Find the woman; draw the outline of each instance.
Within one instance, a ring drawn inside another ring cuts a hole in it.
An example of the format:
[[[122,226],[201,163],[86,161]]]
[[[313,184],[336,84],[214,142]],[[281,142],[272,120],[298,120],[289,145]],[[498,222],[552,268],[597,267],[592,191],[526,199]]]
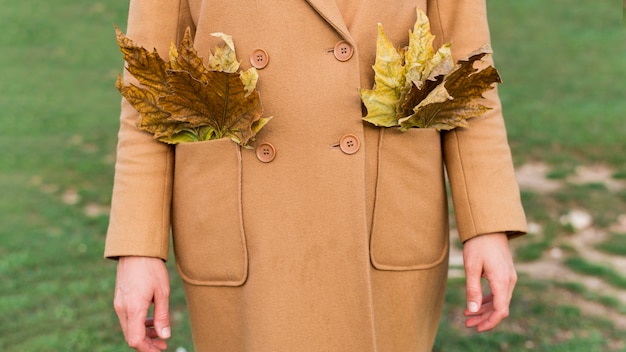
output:
[[[162,0],[146,1],[131,0],[127,36],[143,47],[156,50],[165,58],[172,40],[180,41],[187,26],[193,31],[195,47],[202,56],[221,42],[210,33],[223,32],[232,36],[243,69],[253,66],[259,70],[259,88],[266,115],[274,119],[259,132],[251,150],[224,139],[167,146],[136,127],[139,114],[123,101],[111,219],[105,256],[119,259],[115,305],[128,344],[139,351],[162,351],[169,334],[167,259],[170,228],[172,224],[176,262],[185,287],[196,351],[430,351],[437,331],[446,282],[448,247],[447,197],[444,182],[444,163],[449,177],[460,236],[463,242],[467,283],[467,325],[483,332],[496,327],[506,316],[516,277],[506,240],[525,231],[525,222],[496,90],[484,94],[490,111],[470,121],[470,127],[441,132],[431,129],[412,129],[404,133],[363,123],[359,89],[373,86],[377,23],[383,24],[387,37],[399,47],[405,46],[418,8],[427,13],[437,46],[451,42],[455,62],[489,41],[485,0],[390,0],[382,2],[355,0],[257,1]],[[154,322],[143,325],[150,304],[155,303]],[[490,281],[491,294],[482,295],[481,276]]]

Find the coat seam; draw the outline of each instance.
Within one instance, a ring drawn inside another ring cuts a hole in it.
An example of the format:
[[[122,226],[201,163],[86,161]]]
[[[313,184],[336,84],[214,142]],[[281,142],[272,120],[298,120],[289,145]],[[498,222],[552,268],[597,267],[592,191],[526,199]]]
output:
[[[176,41],[178,44],[181,40],[181,29],[180,31],[181,15],[182,17],[181,11],[182,5],[181,5],[183,0],[179,0],[178,5],[177,14],[178,12],[176,27]]]
[[[439,31],[441,34],[441,44],[444,44],[446,41],[446,34],[443,29],[443,26],[441,13],[441,9],[439,5],[439,1],[436,1],[435,4],[436,9],[437,13],[437,20],[438,18],[437,24],[439,24]]]
[[[170,212],[172,196],[173,191],[171,186],[173,182],[172,177],[172,159],[173,151],[171,148],[167,148],[166,153],[166,163],[164,179],[165,179],[163,198],[161,203],[163,207],[161,211],[162,215],[161,231],[167,232],[160,237],[168,240],[162,240],[161,245],[161,254],[167,259],[169,256],[169,243],[171,230],[171,215],[167,214]],[[176,34],[177,42],[180,42],[180,33],[181,11],[181,4],[183,0],[179,0],[178,4],[177,13],[178,13],[176,25]]]
[[[465,198],[465,202],[467,205],[469,216],[474,235],[478,233],[473,213],[468,190],[467,178],[466,177],[465,172],[458,133],[456,130],[449,132],[453,134],[454,139],[454,143],[456,147],[456,152],[458,156],[458,162],[460,166],[460,171],[463,184],[463,190]],[[439,30],[441,34],[442,38],[442,43],[447,42],[446,38],[446,34],[442,21],[441,10],[440,5],[438,0],[435,3],[438,20]],[[458,216],[458,208],[455,212],[455,216]],[[460,233],[461,238],[465,237],[464,234]]]
[[[465,174],[465,167],[463,161],[458,133],[457,131],[451,131],[454,135],[454,140],[458,160],[461,177],[463,184],[463,190],[465,198],[465,202],[467,205],[470,220],[474,235],[478,233],[473,212],[468,190],[467,178]],[[465,237],[464,234],[461,234],[461,237]]]
[[[446,37],[444,31],[442,21],[441,11],[440,8],[439,3],[437,0],[435,3],[437,16],[438,18],[439,31],[440,31],[442,38],[442,43],[444,43],[446,42],[445,37]]]
[[[241,280],[237,280],[238,285],[244,285],[248,278],[249,268],[249,255],[245,227],[243,211],[243,162],[242,147],[237,145],[236,146],[239,170],[238,175],[238,196],[239,200],[238,204],[240,232],[240,239],[242,247],[244,264],[242,276]]]
[[[162,238],[161,245],[161,249],[160,253],[166,260],[169,256],[169,231],[170,225],[169,216],[169,212],[171,201],[172,191],[170,186],[172,182],[171,169],[172,159],[172,152],[169,147],[166,151],[166,163],[164,179],[165,179],[164,189],[162,202],[161,219],[161,231],[165,231],[166,233],[159,236]],[[167,240],[162,240],[165,238]]]

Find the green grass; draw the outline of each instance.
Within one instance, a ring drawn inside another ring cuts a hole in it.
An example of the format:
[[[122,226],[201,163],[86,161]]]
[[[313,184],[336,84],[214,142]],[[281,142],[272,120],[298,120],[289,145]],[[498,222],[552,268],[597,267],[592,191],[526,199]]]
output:
[[[626,153],[617,152],[623,150],[626,126],[623,122],[626,109],[626,86],[623,82],[626,72],[626,43],[622,26],[622,16],[618,1],[577,1],[574,7],[569,0],[555,0],[548,3],[540,0],[528,0],[522,2],[500,1],[489,2],[495,58],[504,80],[501,91],[509,132],[517,161],[532,160],[548,160],[557,165],[603,160],[623,171],[626,166]]]
[[[622,304],[620,300],[614,297],[601,294],[595,290],[588,289],[584,284],[577,282],[556,282],[555,285],[557,287],[569,291],[569,292],[585,299],[592,302],[596,302],[606,307],[610,308],[614,310],[620,314],[626,314],[626,305]]]
[[[620,256],[626,256],[626,234],[616,234],[614,233],[606,240],[596,246],[596,248],[607,253]]]
[[[623,214],[626,209],[626,202],[618,197],[602,183],[591,183],[580,185],[569,185],[565,188],[557,191],[548,197],[553,197],[555,202],[560,205],[564,212],[568,212],[572,209],[578,208],[587,209],[594,219],[594,225],[602,228],[606,228],[617,221],[618,217]]]
[[[566,259],[565,264],[572,270],[583,274],[600,278],[604,280],[617,288],[626,289],[626,276],[615,270],[605,265],[590,262],[578,256],[573,256]]]
[[[101,258],[108,219],[106,214],[87,216],[86,207],[93,204],[106,208],[110,202],[120,97],[113,84],[122,67],[112,25],[124,26],[128,2],[89,2],[74,0],[44,2],[19,2],[0,0],[0,117],[0,256],[0,351],[127,351],[112,305],[116,263]],[[616,177],[626,178],[626,149],[624,115],[626,108],[623,79],[626,68],[621,14],[618,2],[577,1],[574,7],[567,0],[489,1],[496,61],[506,83],[500,86],[515,162],[543,160],[554,167],[551,177],[564,180],[579,163],[604,162],[615,170]],[[563,292],[618,308],[614,298],[591,295],[586,291],[522,277],[512,309],[512,317],[496,332],[478,335],[464,331],[460,319],[464,288],[461,281],[451,280],[436,351],[526,351],[531,346],[536,351],[611,351],[620,332],[606,320],[585,315],[573,304],[545,292]],[[518,256],[525,260],[535,260],[567,232],[554,220],[573,206],[584,206],[592,212],[597,223],[607,227],[620,214],[626,213],[626,191],[620,191],[613,199],[609,190],[597,185],[570,186],[550,196],[526,191],[522,195],[530,219],[544,225],[543,234],[519,240]],[[168,263],[173,284],[172,297],[173,337],[171,345],[192,351],[182,288],[172,263]],[[598,248],[623,254],[623,238],[615,235]],[[64,201],[64,194],[78,194],[74,202]],[[598,274],[592,262],[583,270]],[[600,274],[609,282],[613,274]]]
[[[553,246],[554,241],[557,237],[560,225],[553,221],[547,223],[541,235],[535,234],[528,234],[521,244],[516,244],[515,251],[515,257],[517,261],[526,262],[534,261],[540,259],[547,250]]]
[[[112,307],[112,299],[115,275],[115,263],[102,259],[104,236],[108,220],[105,215],[90,217],[85,215],[85,207],[91,203],[106,207],[110,202],[110,196],[120,99],[113,82],[123,66],[115,41],[113,23],[124,24],[128,2],[12,2],[1,0],[0,65],[0,102],[2,121],[0,128],[0,224],[0,298],[0,351],[121,351],[127,349]],[[174,338],[171,345],[190,347],[190,336],[185,317],[182,290],[179,284],[173,292]],[[63,202],[65,192],[76,192],[80,197],[76,205]]]
[[[625,347],[620,347],[620,342],[624,333],[616,329],[610,321],[600,317],[586,317],[572,299],[571,303],[563,302],[563,297],[573,296],[569,288],[562,288],[556,283],[538,282],[522,274],[511,306],[511,317],[498,329],[490,332],[478,334],[463,327],[462,312],[464,304],[464,279],[450,279],[446,298],[447,304],[444,309],[444,320],[440,328],[434,351],[438,352],[451,351],[475,352],[496,351],[594,352],[623,351]]]

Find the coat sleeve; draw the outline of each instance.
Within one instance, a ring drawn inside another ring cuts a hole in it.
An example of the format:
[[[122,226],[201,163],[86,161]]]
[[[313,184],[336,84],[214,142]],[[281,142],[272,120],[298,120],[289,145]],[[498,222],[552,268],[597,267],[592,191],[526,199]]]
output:
[[[497,89],[493,89],[484,94],[485,99],[482,103],[492,109],[479,117],[469,120],[470,128],[458,128],[443,134],[443,145],[446,168],[450,184],[458,230],[463,242],[479,235],[498,232],[504,232],[511,236],[521,235],[526,232],[526,221],[520,198],[519,188],[515,176]],[[429,0],[429,15],[433,32],[437,37],[438,44],[451,43],[455,61],[468,55],[490,41],[485,0]],[[493,63],[490,56],[486,61]]]
[[[139,130],[137,124],[140,114],[123,98],[121,109],[114,182],[110,218],[105,247],[105,257],[112,258],[123,256],[147,256],[167,259],[169,248],[170,220],[170,210],[173,175],[173,152],[171,147],[154,139],[152,135]],[[173,1],[169,0],[130,0],[127,34],[125,35],[137,44],[149,50],[156,49],[161,57],[167,58],[171,41],[178,42],[187,27],[192,25],[186,0]],[[139,84],[126,70],[124,76],[125,82]]]

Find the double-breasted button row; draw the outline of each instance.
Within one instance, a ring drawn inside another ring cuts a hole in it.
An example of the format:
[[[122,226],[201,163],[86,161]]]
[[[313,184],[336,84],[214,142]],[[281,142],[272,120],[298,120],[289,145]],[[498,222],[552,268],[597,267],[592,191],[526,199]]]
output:
[[[344,40],[340,40],[342,41],[337,42],[333,49],[332,49],[334,57],[339,61],[344,62],[349,60],[353,56],[354,50],[352,45]],[[260,70],[265,68],[269,63],[269,57],[268,53],[264,49],[258,48],[253,51],[250,56],[250,62],[253,67]]]
[[[341,137],[339,143],[334,145],[334,147],[339,147],[342,152],[348,155],[356,154],[360,148],[360,141],[358,137],[352,134],[346,134]],[[275,147],[271,143],[265,142],[258,145],[255,150],[256,155],[258,160],[262,162],[267,163],[272,162],[275,158],[277,153]]]

